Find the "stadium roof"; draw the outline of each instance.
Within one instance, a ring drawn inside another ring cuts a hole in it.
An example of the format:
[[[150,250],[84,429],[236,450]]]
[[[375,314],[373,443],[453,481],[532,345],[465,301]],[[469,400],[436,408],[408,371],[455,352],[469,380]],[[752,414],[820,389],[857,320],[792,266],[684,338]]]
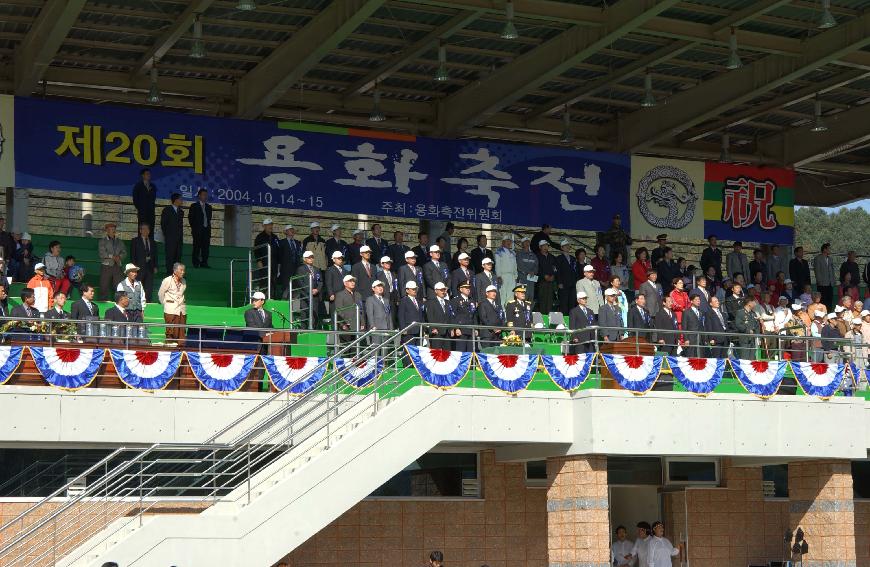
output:
[[[238,9],[245,2],[204,0],[0,0],[0,82],[3,92],[144,106],[154,67],[164,96],[162,108],[220,116],[266,117],[388,129],[429,136],[472,137],[560,145],[567,108],[574,146],[592,150],[629,152],[717,160],[726,141],[731,160],[797,167],[799,205],[833,205],[870,195],[870,11],[870,0],[834,0],[827,15],[822,0],[618,0],[513,0],[259,0],[254,10]],[[369,123],[376,91],[385,122]],[[503,38],[510,11],[518,38]],[[190,56],[199,38],[206,53],[200,58]],[[828,130],[810,131],[820,118]],[[651,94],[657,106],[642,106]],[[732,68],[736,54],[743,67]]]

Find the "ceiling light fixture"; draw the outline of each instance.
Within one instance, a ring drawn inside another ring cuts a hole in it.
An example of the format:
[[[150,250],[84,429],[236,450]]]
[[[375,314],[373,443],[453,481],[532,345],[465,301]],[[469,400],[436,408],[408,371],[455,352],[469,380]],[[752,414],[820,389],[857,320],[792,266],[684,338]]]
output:
[[[730,148],[730,135],[727,133],[723,133],[721,139],[721,149],[719,159],[719,163],[731,163]]]
[[[205,46],[202,37],[202,24],[199,13],[195,17],[193,25],[193,34],[194,38],[192,47],[191,48],[190,57],[198,59],[204,58],[206,55]]]
[[[514,9],[513,2],[509,0],[505,5],[505,13],[506,21],[500,37],[506,40],[513,40],[519,38],[518,32],[514,23]]]
[[[737,42],[736,29],[732,27],[729,39],[729,54],[726,66],[726,69],[731,70],[735,70],[741,68],[743,65],[739,55]]]
[[[836,26],[837,23],[836,19],[832,13],[830,7],[830,0],[821,0],[822,12],[819,19],[818,26],[819,29],[828,29]]]
[[[560,142],[563,143],[568,144],[574,141],[573,133],[571,127],[571,120],[570,111],[568,105],[565,105],[563,115],[562,114],[563,127],[560,139]]]
[[[434,80],[440,82],[444,82],[449,80],[449,75],[446,64],[447,61],[446,46],[440,42],[438,50],[438,67],[435,75]]]
[[[822,116],[822,107],[821,102],[817,93],[814,103],[814,115],[815,119],[813,125],[811,128],[811,132],[819,133],[827,131],[828,127],[825,122]]]
[[[652,77],[651,72],[647,71],[644,77],[644,97],[641,103],[641,107],[647,108],[656,106],[657,103],[652,89]]]
[[[369,116],[369,121],[374,122],[382,122],[386,120],[385,116],[381,110],[380,105],[380,100],[381,94],[379,90],[375,90],[373,97],[373,107],[371,112]]]
[[[256,9],[256,2],[253,0],[239,0],[236,7],[238,10],[245,11],[252,11]]]
[[[163,102],[163,97],[158,85],[158,73],[155,61],[150,71],[150,84],[146,100],[148,103],[155,104],[159,104]]]

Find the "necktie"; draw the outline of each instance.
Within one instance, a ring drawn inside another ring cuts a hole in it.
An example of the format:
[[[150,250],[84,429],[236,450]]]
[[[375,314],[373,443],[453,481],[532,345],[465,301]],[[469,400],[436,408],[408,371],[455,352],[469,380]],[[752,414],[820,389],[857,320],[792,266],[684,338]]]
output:
[[[92,304],[88,301],[87,300],[86,305],[90,314],[93,315],[93,311]]]
[[[148,239],[143,237],[144,246],[145,246],[146,255],[149,254],[150,250],[150,245],[148,241]]]
[[[265,313],[263,309],[259,309],[258,311],[263,322],[264,324],[266,320],[265,316]]]
[[[414,303],[415,308],[419,310],[419,307],[417,302],[415,298],[411,298],[412,300],[413,305]]]
[[[366,270],[367,275],[370,277],[371,275],[371,269],[369,264],[368,263],[364,263],[364,266]]]

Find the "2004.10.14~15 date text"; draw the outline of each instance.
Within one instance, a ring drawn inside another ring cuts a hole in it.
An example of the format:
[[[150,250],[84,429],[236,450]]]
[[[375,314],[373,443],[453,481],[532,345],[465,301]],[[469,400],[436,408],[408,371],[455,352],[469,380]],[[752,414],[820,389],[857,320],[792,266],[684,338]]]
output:
[[[271,192],[259,191],[254,192],[236,189],[217,189],[217,199],[224,202],[239,203],[261,205],[283,206],[307,208],[323,208],[324,202],[322,196],[297,197],[290,193],[278,193],[273,195]]]

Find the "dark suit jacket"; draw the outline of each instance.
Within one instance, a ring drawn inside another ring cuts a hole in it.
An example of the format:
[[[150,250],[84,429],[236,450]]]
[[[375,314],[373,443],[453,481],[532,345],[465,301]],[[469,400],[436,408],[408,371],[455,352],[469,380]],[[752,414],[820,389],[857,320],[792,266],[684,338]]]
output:
[[[417,265],[422,267],[426,263],[430,261],[431,259],[428,252],[428,246],[426,250],[425,250],[419,245],[412,248],[412,251],[416,254],[417,258]]]
[[[682,322],[682,328],[684,332],[684,338],[692,344],[699,344],[699,337],[695,332],[704,330],[703,319],[703,315],[700,316],[696,315],[693,309],[690,307],[683,311]]]
[[[387,254],[392,259],[393,265],[393,269],[397,270],[406,263],[405,258],[405,254],[409,249],[406,245],[402,244],[394,243],[389,245]]]
[[[793,258],[789,264],[789,275],[793,282],[795,291],[797,295],[803,294],[803,286],[811,283],[810,274],[810,269],[808,261],[804,259]],[[858,283],[853,281],[853,283]]]
[[[91,302],[93,310],[93,316],[89,311],[85,302],[83,299],[79,299],[72,304],[71,311],[71,318],[77,320],[85,320],[92,316],[99,318],[99,305],[93,302]]]
[[[188,209],[188,222],[190,227],[194,230],[198,230],[203,228],[203,210],[198,199],[190,205]],[[212,220],[213,210],[211,204],[206,203],[205,208],[205,215],[208,222],[208,229],[210,230],[212,226]]]
[[[431,300],[426,302],[425,311],[426,321],[434,325],[438,332],[437,335],[438,338],[449,339],[449,326],[452,320],[448,306],[449,302],[445,297],[445,309],[441,308],[440,303],[436,297]]]
[[[141,180],[134,185],[132,194],[132,198],[134,206],[141,215],[145,217],[150,217],[155,215],[155,204],[157,192],[156,184],[150,183],[151,191],[146,188],[144,183]]]
[[[430,261],[423,266],[424,281],[427,289],[426,291],[427,299],[435,299],[434,289],[434,285],[440,281],[446,285],[448,278],[444,274],[444,270],[446,266],[443,262],[439,262],[439,266],[435,266],[434,262]]]
[[[344,289],[343,277],[348,274],[341,268],[333,264],[326,269],[324,278],[325,282],[325,293],[324,300],[329,300],[329,297],[335,295],[339,292]]]
[[[343,330],[357,331],[363,329],[365,325],[365,316],[364,301],[360,293],[355,290],[352,295],[345,288],[336,293],[333,305],[334,312],[338,320],[339,326]],[[355,304],[359,307],[359,317],[357,320],[357,309],[352,308]]]
[[[720,310],[719,311],[722,315],[722,320],[721,322],[712,308],[706,315],[704,321],[704,329],[708,334],[704,341],[709,344],[712,340],[716,346],[725,346],[728,342],[728,338],[718,334],[727,332],[727,315]]]
[[[380,245],[374,237],[365,240],[365,244],[369,246],[372,251],[372,258],[375,263],[379,263],[381,257],[388,255],[389,244],[386,239],[382,238],[380,240]]]
[[[645,296],[647,308],[654,318],[662,308],[663,295],[659,293],[661,287],[657,281],[654,285],[650,280],[646,280],[639,288],[639,293]]]
[[[360,261],[352,266],[351,273],[357,280],[356,291],[365,299],[372,295],[371,284],[376,278],[378,267],[376,264],[369,262],[370,277],[367,273],[362,261]]]
[[[569,312],[569,328],[575,332],[572,335],[572,342],[581,343],[587,343],[593,339],[593,332],[583,330],[594,324],[594,315],[591,309],[586,308],[585,311],[578,305]],[[593,317],[593,321],[588,320],[590,316]]]
[[[124,311],[120,310],[117,306],[113,306],[106,310],[104,317],[104,321],[119,322],[129,322],[128,314]]]
[[[384,295],[391,305],[396,306],[398,303],[401,296],[404,295],[404,290],[400,290],[398,286],[398,279],[392,271],[390,273],[390,282],[387,281],[387,276],[383,269],[379,269],[376,274],[377,279],[384,283]]]
[[[31,313],[29,314],[23,304],[19,304],[12,308],[10,315],[10,317],[16,318],[29,319],[35,319],[42,318],[38,310],[34,307],[31,308]]]
[[[303,251],[301,242],[295,239],[291,243],[288,239],[284,238],[278,241],[278,266],[280,278],[284,283],[295,274],[297,268],[301,263],[302,260],[301,255]]]
[[[296,275],[301,276],[305,276],[294,280],[294,289],[299,290],[301,296],[307,299],[310,285],[312,293],[317,290],[319,295],[313,295],[313,301],[316,302],[322,300],[320,295],[323,284],[323,277],[319,269],[312,265],[310,271],[308,265],[304,264],[297,267]]]
[[[487,248],[485,250],[481,250],[479,246],[475,246],[469,254],[471,258],[470,268],[476,273],[482,272],[482,262],[483,258],[491,258],[494,262],[494,255],[491,249]]]
[[[474,280],[473,291],[477,291],[474,299],[479,303],[486,301],[486,288],[490,285],[498,286],[497,277],[494,272],[489,272],[489,276],[486,272],[482,271],[476,275]],[[497,303],[501,304],[501,297],[500,292],[497,292],[496,301]]]
[[[146,261],[146,251],[144,242],[142,238],[138,236],[131,240],[131,262],[143,270],[147,269],[152,271],[158,264],[158,249],[157,244],[152,235],[149,235],[150,257],[150,261]]]
[[[448,286],[451,297],[459,296],[459,285],[467,281],[471,283],[472,297],[477,297],[475,279],[475,272],[470,265],[468,268],[468,276],[466,276],[461,267],[451,272]]]
[[[257,309],[251,307],[244,312],[245,327],[256,328],[269,329],[273,328],[272,317],[271,313],[264,309],[265,321],[259,314]],[[266,331],[260,333],[261,337],[265,335]]]
[[[504,327],[506,324],[506,315],[504,310],[498,300],[494,301],[497,305],[493,306],[488,299],[484,298],[479,304],[478,316],[481,325],[493,327]],[[496,333],[501,333],[499,329]]]
[[[652,325],[653,319],[649,312],[645,307],[641,308],[646,317],[642,314],[637,305],[632,305],[628,307],[627,322],[627,327],[634,329],[649,329]],[[649,333],[638,333],[638,337],[649,339]]]
[[[179,207],[177,213],[171,205],[167,205],[162,211],[161,216],[161,227],[164,239],[168,246],[171,243],[179,243],[183,241],[183,225],[184,211],[182,207]]]
[[[398,271],[398,282],[400,293],[404,293],[406,283],[413,280],[417,283],[418,289],[418,300],[423,301],[425,300],[425,289],[426,287],[422,268],[418,266],[415,266],[416,272],[416,277],[409,265],[405,264],[400,267]]]
[[[331,257],[334,251],[340,251],[347,262],[348,250],[348,245],[346,241],[342,239],[336,239],[335,237],[331,237],[326,240],[325,249],[325,253],[327,261],[331,261]]]
[[[700,297],[701,303],[699,307],[701,314],[705,314],[710,309],[709,304],[709,294],[710,296],[709,288],[704,288],[704,292],[705,290],[707,294],[706,297],[699,286],[690,290],[689,296],[696,294]]]
[[[610,341],[617,341],[621,339],[622,333],[613,329],[619,328],[623,327],[621,311],[617,305],[606,305],[601,306],[599,313],[599,317],[598,322],[601,327],[605,327],[609,328],[599,331],[602,338],[606,336]]]
[[[564,253],[558,253],[555,258],[556,270],[556,282],[558,285],[561,293],[566,293],[573,296],[576,293],[575,288],[577,282],[581,275],[578,271],[584,267],[578,267],[575,256],[566,257]]]
[[[399,303],[398,310],[398,315],[399,329],[404,329],[410,325],[417,323],[425,322],[423,302],[418,299],[416,308],[410,297],[405,295]],[[408,330],[405,334],[418,334],[420,329],[416,325]]]
[[[677,331],[677,325],[676,318],[673,312],[669,315],[663,307],[656,315],[654,319],[654,329],[661,331],[671,331],[673,332],[658,333],[655,341],[662,340],[668,345],[675,345],[679,338],[678,334],[672,331]]]
[[[715,268],[716,277],[721,280],[722,274],[722,250],[718,246],[715,250],[708,246],[708,247],[703,250],[700,261],[700,265],[702,270],[702,273],[706,275],[709,267],[712,266]]]
[[[70,319],[70,314],[65,311],[58,312],[54,306],[42,316],[46,319],[57,320],[61,320]]]

